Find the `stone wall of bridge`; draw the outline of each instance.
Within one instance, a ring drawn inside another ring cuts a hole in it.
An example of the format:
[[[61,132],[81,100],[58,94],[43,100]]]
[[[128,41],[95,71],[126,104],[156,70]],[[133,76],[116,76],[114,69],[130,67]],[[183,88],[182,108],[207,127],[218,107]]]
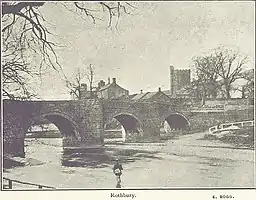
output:
[[[131,116],[137,120],[139,125],[139,132],[131,132],[127,131],[126,136],[126,142],[160,142],[160,128],[162,123],[168,115],[178,112],[178,104],[173,103],[169,104],[153,102],[135,102],[131,101],[109,100],[103,100],[104,125],[108,123],[114,118],[118,118],[116,117],[122,115],[127,115]]]
[[[104,144],[104,126],[115,118],[126,127],[126,142],[160,142],[160,130],[166,118],[171,115],[181,116],[189,123],[189,129],[186,133],[190,133],[207,130],[210,127],[220,123],[234,122],[254,119],[254,113],[253,109],[241,110],[231,110],[223,112],[192,112],[189,108],[178,102],[174,101],[170,103],[144,102],[139,102],[110,100],[91,99],[79,101],[18,101],[4,100],[3,105],[3,119],[4,153],[15,155],[24,155],[24,137],[30,125],[32,125],[34,120],[37,121],[41,118],[47,119],[58,127],[64,137],[63,142],[64,146],[75,147],[86,147]]]
[[[135,119],[137,120],[136,127],[133,127],[139,130],[137,132],[133,132],[127,131],[126,134],[126,140],[127,142],[152,141],[158,141],[156,125],[158,116],[157,115],[156,109],[153,105],[148,103],[144,104],[140,103],[127,101],[109,100],[104,100],[103,102],[104,124],[106,124],[110,122],[113,118],[116,118],[120,116],[130,116]],[[122,125],[125,126],[125,119]]]
[[[4,101],[3,106],[3,145],[4,155],[9,154],[19,156],[24,156],[24,128],[23,124],[24,124],[28,123],[27,116],[27,111],[25,106],[20,106],[22,105],[18,103],[20,102],[8,101]]]
[[[63,146],[82,146],[103,145],[103,122],[102,105],[98,100],[76,101],[18,101],[4,100],[3,105],[3,126],[4,152],[7,154],[17,155],[19,156],[24,155],[24,138],[29,126],[33,124],[34,119],[46,118],[57,126],[63,135]]]

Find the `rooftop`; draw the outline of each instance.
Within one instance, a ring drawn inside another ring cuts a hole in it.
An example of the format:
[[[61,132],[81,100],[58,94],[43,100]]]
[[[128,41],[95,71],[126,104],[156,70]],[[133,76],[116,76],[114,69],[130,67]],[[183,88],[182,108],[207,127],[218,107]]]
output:
[[[145,93],[135,94],[132,99],[133,100],[139,100],[148,93],[149,92]]]
[[[159,87],[159,91],[155,92],[149,92],[137,94],[130,95],[130,99],[133,100],[137,101],[138,100],[149,100],[155,97],[155,96],[160,94],[160,96],[163,95],[169,98],[169,96],[164,93],[164,91],[163,93]]]

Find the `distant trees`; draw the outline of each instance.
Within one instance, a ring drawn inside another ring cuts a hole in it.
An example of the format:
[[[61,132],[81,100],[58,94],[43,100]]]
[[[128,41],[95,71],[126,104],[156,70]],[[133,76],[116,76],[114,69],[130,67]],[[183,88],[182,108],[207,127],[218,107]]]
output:
[[[77,99],[81,99],[82,82],[82,78],[83,79],[85,75],[83,71],[79,68],[78,68],[73,77],[68,80],[66,80],[66,87],[70,90],[70,94],[73,98]]]
[[[221,96],[227,99],[231,98],[231,92],[237,90],[237,88],[234,83],[239,79],[250,79],[250,81],[246,84],[245,88],[251,87],[252,83],[250,78],[244,74],[244,70],[248,60],[247,56],[242,56],[239,52],[226,48],[222,46],[211,51],[206,55],[200,56],[193,59],[193,65],[192,65],[195,70],[195,79],[193,80],[191,85],[188,89],[196,98],[200,98],[204,102],[205,98],[209,97],[216,98],[217,96]]]
[[[93,96],[93,84],[95,73],[95,69],[92,65],[91,63],[87,68],[87,74],[86,74],[89,85],[89,90],[91,99]]]
[[[216,97],[217,97],[217,91],[219,87],[218,80],[217,82],[218,76],[218,63],[217,65],[218,59],[212,54],[204,56],[193,58],[193,66],[196,70],[196,79],[192,82],[192,86],[193,86],[192,90],[195,90],[197,98],[199,97],[204,103],[205,98],[209,96]]]
[[[89,66],[84,68],[78,68],[74,74],[74,76],[69,79],[66,80],[66,86],[70,91],[70,95],[73,96],[74,99],[81,99],[82,96],[81,95],[83,90],[86,90],[87,92],[87,84],[84,83],[87,82],[89,83],[89,88],[90,98],[92,98],[93,94],[93,86],[95,75],[95,66],[94,68],[92,64],[89,64]]]
[[[243,78],[243,66],[244,68],[248,60],[247,56],[243,56],[238,53],[228,49],[220,48],[222,49],[216,50],[216,56],[219,62],[218,65],[218,74],[220,78],[222,81],[223,89],[225,96],[227,99],[231,98],[231,91],[235,89],[235,86],[232,84],[237,80]]]
[[[119,17],[123,14],[128,14],[136,8],[131,3],[127,2],[31,2],[7,1],[2,3],[2,51],[3,89],[2,93],[4,98],[17,99],[24,99],[33,97],[35,94],[29,86],[29,80],[39,77],[43,74],[46,69],[53,69],[60,73],[62,68],[58,60],[57,50],[55,49],[61,47],[53,40],[54,34],[50,32],[47,20],[42,12],[42,8],[48,4],[65,8],[66,11],[81,16],[84,20],[89,19],[94,23],[101,21],[107,16],[108,18],[108,26],[112,26],[113,23],[117,24]],[[49,20],[52,16],[47,16]]]
[[[252,70],[248,70],[243,73],[242,72],[242,77],[245,81],[245,82],[242,86],[240,90],[240,88],[237,90],[241,91],[242,95],[242,98],[246,98],[250,97],[253,98],[254,96],[254,88],[255,84],[254,79],[254,69],[250,69]]]

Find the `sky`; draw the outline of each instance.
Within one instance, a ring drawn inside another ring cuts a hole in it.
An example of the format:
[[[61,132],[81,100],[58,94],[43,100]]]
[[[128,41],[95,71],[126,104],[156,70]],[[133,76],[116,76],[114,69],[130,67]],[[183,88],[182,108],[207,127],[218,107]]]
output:
[[[231,48],[235,48],[245,55],[249,56],[250,60],[248,67],[254,67],[255,32],[254,21],[254,2],[137,2],[133,4],[138,8],[129,15],[122,15],[118,23],[117,28],[107,28],[107,21],[99,22],[95,25],[89,20],[85,21],[73,13],[68,11],[57,3],[53,4],[45,4],[41,10],[47,20],[52,24],[50,28],[57,35],[53,39],[64,47],[57,50],[60,63],[66,76],[72,78],[77,69],[92,64],[95,69],[95,78],[96,82],[102,79],[107,82],[108,77],[112,78],[115,77],[119,85],[124,88],[129,90],[130,94],[139,93],[141,89],[144,91],[156,91],[160,87],[164,90],[169,90],[169,66],[172,65],[177,69],[183,69],[191,67],[193,56],[199,56],[213,48],[223,45]],[[40,96],[44,99],[70,99],[69,92],[59,75],[52,71],[49,76],[43,77],[41,84],[37,84],[36,88]]]

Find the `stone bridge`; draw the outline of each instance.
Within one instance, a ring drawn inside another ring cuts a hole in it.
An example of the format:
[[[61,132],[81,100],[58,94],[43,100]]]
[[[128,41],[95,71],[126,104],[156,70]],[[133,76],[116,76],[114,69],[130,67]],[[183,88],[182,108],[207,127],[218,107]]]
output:
[[[160,130],[166,120],[171,127],[177,129],[182,129],[188,132],[194,132],[207,129],[211,126],[221,122],[226,122],[238,120],[249,120],[253,119],[253,110],[239,112],[235,111],[224,112],[222,111],[200,112],[194,111],[179,101],[174,99],[169,103],[145,102],[137,102],[114,100],[90,99],[86,100],[40,101],[25,101],[3,100],[3,127],[4,153],[19,156],[24,156],[24,139],[28,129],[38,121],[45,119],[56,125],[63,136],[63,145],[71,147],[91,147],[104,145],[104,127],[115,118],[124,127],[126,134],[126,142],[156,142],[160,141]]]

